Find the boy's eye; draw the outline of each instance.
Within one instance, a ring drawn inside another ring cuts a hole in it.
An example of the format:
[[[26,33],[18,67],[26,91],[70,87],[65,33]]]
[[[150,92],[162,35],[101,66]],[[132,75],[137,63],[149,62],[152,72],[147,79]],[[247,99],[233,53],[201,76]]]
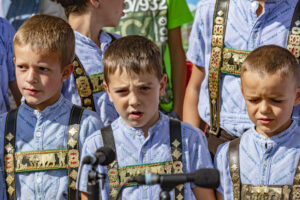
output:
[[[253,103],[257,103],[258,101],[258,99],[248,99],[249,102]]]
[[[25,69],[26,68],[22,65],[17,65],[17,68],[21,69]]]
[[[124,89],[119,89],[121,90],[116,90],[116,93],[125,93],[127,91]]]
[[[282,101],[283,100],[272,99],[271,101],[275,103],[281,103]]]
[[[150,87],[144,86],[140,88],[142,89],[140,90],[146,91],[150,90]]]
[[[45,72],[49,71],[49,69],[44,67],[39,67],[39,70]]]

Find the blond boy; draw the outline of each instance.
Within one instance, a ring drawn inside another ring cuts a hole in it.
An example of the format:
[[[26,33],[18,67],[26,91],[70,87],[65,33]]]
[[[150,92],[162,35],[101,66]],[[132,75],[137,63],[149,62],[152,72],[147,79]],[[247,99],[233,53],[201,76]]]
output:
[[[0,170],[0,182],[1,186],[0,195],[1,199],[75,199],[75,186],[80,154],[84,140],[87,136],[101,127],[99,120],[94,112],[74,106],[61,95],[61,88],[64,81],[68,79],[73,70],[72,62],[74,57],[74,35],[70,26],[62,19],[45,15],[36,15],[25,22],[16,33],[14,40],[14,48],[17,84],[26,101],[17,109],[0,116]]]
[[[296,185],[299,185],[300,168],[299,161],[300,153],[299,138],[300,140],[299,126],[291,117],[294,107],[300,103],[300,98],[299,77],[298,64],[295,57],[287,50],[281,47],[273,45],[267,45],[259,48],[255,50],[247,57],[242,66],[241,73],[241,88],[247,107],[249,117],[255,126],[244,133],[241,138],[225,144],[219,148],[215,160],[215,165],[221,174],[221,185],[218,191],[218,199],[298,199],[299,192]]]

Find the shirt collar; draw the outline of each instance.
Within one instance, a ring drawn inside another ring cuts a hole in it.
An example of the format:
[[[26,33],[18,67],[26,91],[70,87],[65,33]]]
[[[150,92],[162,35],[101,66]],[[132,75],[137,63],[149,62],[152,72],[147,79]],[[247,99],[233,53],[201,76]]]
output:
[[[42,117],[46,117],[47,118],[53,114],[57,115],[57,114],[63,110],[63,107],[65,104],[66,99],[61,95],[60,97],[54,104],[47,107],[42,111],[41,112],[27,105],[25,101],[24,103],[20,106],[24,108],[24,111],[32,115],[36,116],[36,118]]]
[[[116,122],[111,125],[114,126],[115,124],[115,123],[119,126],[120,130],[124,130],[121,132],[125,132],[127,134],[134,135],[132,136],[139,135],[144,135],[144,133],[142,129],[140,128],[134,128],[129,126],[125,123],[121,117],[119,117],[116,121]],[[162,128],[164,123],[166,123],[166,122],[168,118],[166,115],[161,112],[159,112],[159,118],[157,122],[152,126],[149,128],[148,133],[150,137],[155,133],[160,131],[157,131]]]
[[[298,127],[296,121],[293,121],[289,128],[282,132],[276,135],[269,138],[263,135],[262,135],[255,130],[255,127],[252,128],[251,132],[253,133],[252,135],[254,138],[255,142],[262,144],[273,144],[273,145],[277,144],[281,144],[289,140],[290,140],[291,136],[298,130]]]

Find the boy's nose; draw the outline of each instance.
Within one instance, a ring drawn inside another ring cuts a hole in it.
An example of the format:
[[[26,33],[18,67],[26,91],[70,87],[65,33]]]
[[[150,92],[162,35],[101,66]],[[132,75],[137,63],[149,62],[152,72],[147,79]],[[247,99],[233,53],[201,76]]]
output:
[[[134,106],[138,105],[139,103],[138,97],[133,91],[130,95],[129,100],[129,105]]]
[[[36,83],[37,82],[37,78],[36,75],[37,75],[35,71],[33,70],[29,70],[26,77],[26,81],[29,83]]]
[[[260,112],[263,113],[268,113],[270,111],[270,107],[268,102],[264,100],[264,101],[261,102],[260,107]]]

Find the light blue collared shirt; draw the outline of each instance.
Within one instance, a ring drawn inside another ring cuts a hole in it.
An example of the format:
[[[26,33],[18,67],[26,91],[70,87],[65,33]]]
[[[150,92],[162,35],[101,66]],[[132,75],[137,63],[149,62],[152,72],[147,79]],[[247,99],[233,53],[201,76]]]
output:
[[[13,39],[15,32],[14,28],[4,19],[0,17],[0,84],[1,82],[0,89],[0,114],[6,112],[10,110],[8,92],[8,83],[16,80],[15,73],[15,66],[13,62]]]
[[[16,129],[16,146],[15,151],[18,152],[51,150],[56,149],[67,149],[68,126],[71,109],[73,104],[61,96],[59,100],[54,104],[46,108],[41,112],[33,109],[24,103],[19,108]],[[17,200],[26,200],[30,199],[39,200],[49,199],[54,200],[60,200],[67,199],[68,191],[68,174],[67,170],[64,169],[60,170],[51,170],[38,172],[22,173],[16,174],[16,178]],[[98,118],[95,112],[85,109],[82,115],[78,142],[80,153],[86,137],[103,127]],[[6,199],[6,187],[4,178],[4,137],[6,114],[0,115],[0,189],[0,199]]]
[[[103,73],[102,57],[105,51],[109,45],[112,41],[112,37],[102,30],[99,36],[101,47],[100,49],[91,39],[83,35],[76,31],[74,31],[76,40],[76,46],[75,50],[76,54],[83,66],[88,76],[96,74]],[[115,109],[113,103],[109,99],[107,93],[104,91],[102,91],[97,93],[93,93],[94,102],[96,111],[99,115],[101,120],[105,126],[110,124],[119,116]],[[64,82],[62,91],[63,95],[73,103],[81,106],[81,101],[75,82],[73,74],[68,80]]]
[[[225,46],[229,48],[251,51],[260,46],[270,44],[275,44],[283,47],[287,47],[287,42],[290,25],[297,1],[298,0],[267,0],[265,4],[265,10],[258,18],[256,12],[258,5],[258,1],[252,0],[230,0],[229,11],[225,39]],[[215,6],[215,0],[200,0],[198,5],[192,30],[189,41],[189,49],[187,53],[187,59],[199,67],[205,67],[206,75],[201,86],[198,105],[198,111],[200,116],[205,122],[210,123],[210,114],[208,90],[208,73],[211,48],[211,40],[214,10]],[[240,88],[240,78],[232,75],[221,75],[220,116],[220,126],[231,135],[239,136],[253,125],[248,116],[245,103]],[[299,113],[299,106],[294,113],[298,119]]]
[[[149,135],[146,139],[142,130],[138,128],[133,128],[126,125],[120,117],[112,123],[112,127],[115,140],[117,155],[117,160],[120,167],[153,163],[171,161],[169,127],[169,117],[161,113],[160,114],[160,118],[149,130]],[[199,130],[186,123],[181,123],[182,140],[183,170],[185,173],[194,171],[200,168],[211,168],[212,164],[210,155],[208,151],[206,139],[203,133]],[[135,199],[159,199],[160,187],[159,185],[127,187],[123,192],[122,199],[126,199],[130,200]],[[100,132],[98,132],[88,137],[84,145],[82,154],[83,156],[94,152],[103,145],[102,138]],[[86,192],[87,190],[87,176],[90,168],[84,165],[82,172],[82,177],[80,183],[80,190]],[[195,199],[191,189],[195,186],[188,183],[185,186],[185,198],[190,200]],[[109,199],[109,191],[108,180],[106,178],[105,189],[101,191],[102,197],[103,200]],[[107,173],[106,168],[102,167],[98,167],[98,172]]]
[[[295,121],[294,121],[288,129],[278,135],[268,138],[256,132],[254,128],[250,129],[242,135],[240,143],[240,175],[242,184],[261,185],[292,185],[296,169],[300,156],[300,128]],[[215,166],[220,172],[221,183],[218,189],[219,192],[224,195],[225,200],[229,200],[233,199],[233,186],[230,174],[228,156],[228,149],[229,143],[226,143],[219,147],[215,159]]]

